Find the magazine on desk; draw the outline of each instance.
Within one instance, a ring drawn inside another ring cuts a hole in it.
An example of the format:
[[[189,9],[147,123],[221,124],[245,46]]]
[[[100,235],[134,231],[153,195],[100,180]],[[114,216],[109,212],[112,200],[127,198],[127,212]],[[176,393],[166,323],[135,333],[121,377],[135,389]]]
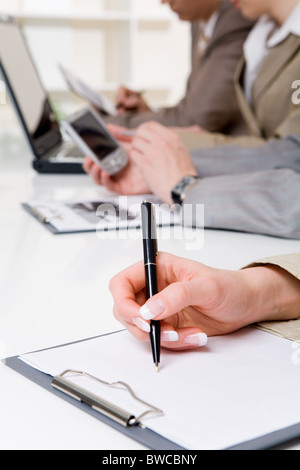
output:
[[[60,234],[84,232],[101,232],[113,230],[136,229],[141,228],[141,203],[145,200],[152,202],[155,208],[157,225],[159,227],[180,225],[181,215],[176,205],[170,207],[166,204],[161,203],[158,199],[150,195],[143,196],[127,196],[101,197],[90,200],[64,201],[32,201],[22,204],[23,208],[49,229],[53,234]]]

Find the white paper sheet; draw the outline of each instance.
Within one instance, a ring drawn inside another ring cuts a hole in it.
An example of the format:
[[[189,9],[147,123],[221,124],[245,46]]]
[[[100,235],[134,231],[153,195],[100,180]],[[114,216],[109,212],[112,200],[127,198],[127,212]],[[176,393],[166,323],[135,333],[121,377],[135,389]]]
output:
[[[41,352],[21,356],[20,359],[35,368],[53,376],[57,375],[68,369],[82,370],[107,381],[123,380],[129,384],[138,396],[163,410],[163,416],[147,419],[144,423],[148,428],[189,449],[223,449],[289,426],[300,422],[299,398],[300,394],[300,368],[292,360],[293,351],[292,342],[252,328],[247,328],[231,335],[210,338],[207,346],[194,351],[176,353],[162,350],[160,371],[156,374],[152,359],[149,344],[140,343],[125,331]]]
[[[61,65],[58,65],[65,79],[67,84],[71,91],[88,102],[93,105],[100,110],[112,116],[117,114],[117,110],[115,104],[105,95],[94,90],[88,85],[81,80],[72,72]]]

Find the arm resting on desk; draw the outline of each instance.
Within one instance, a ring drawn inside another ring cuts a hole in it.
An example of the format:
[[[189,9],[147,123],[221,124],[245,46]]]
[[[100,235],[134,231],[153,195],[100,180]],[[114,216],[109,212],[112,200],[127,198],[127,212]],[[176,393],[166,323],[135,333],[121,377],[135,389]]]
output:
[[[288,238],[300,239],[300,209],[299,205],[300,185],[300,175],[289,169],[280,169],[247,174],[216,176],[200,179],[198,183],[192,187],[185,200],[185,204],[195,205],[204,203],[204,225],[208,228],[217,229],[234,230]],[[197,225],[196,210],[188,212],[184,220],[186,225]]]
[[[257,326],[261,329],[291,340],[299,342],[300,340],[300,319],[296,319],[294,320],[282,321],[276,322],[278,321],[259,322]],[[265,265],[270,266],[278,266],[285,270],[289,273],[296,278],[300,280],[300,252],[295,254],[289,254],[285,255],[266,258],[261,259],[251,264],[249,267],[254,266],[261,266]]]
[[[279,140],[275,140],[268,143],[251,149],[241,147],[237,145],[228,145],[215,147],[211,149],[201,149],[191,152],[194,164],[200,177],[206,177],[224,175],[230,175],[264,171],[276,169],[291,169],[300,174],[300,135],[294,135]]]

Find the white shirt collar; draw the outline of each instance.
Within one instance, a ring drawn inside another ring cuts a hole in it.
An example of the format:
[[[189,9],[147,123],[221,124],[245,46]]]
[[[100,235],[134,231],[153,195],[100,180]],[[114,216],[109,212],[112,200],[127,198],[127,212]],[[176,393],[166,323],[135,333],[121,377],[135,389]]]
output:
[[[215,12],[210,18],[208,21],[198,21],[198,25],[199,31],[201,34],[202,39],[206,38],[206,42],[209,42],[213,36],[217,21],[219,17],[219,12]]]
[[[203,55],[209,43],[213,36],[215,29],[219,16],[219,12],[215,12],[210,18],[207,22],[201,21],[199,21],[199,35],[198,50],[201,55]]]
[[[244,44],[244,54],[247,66],[247,73],[253,75],[257,75],[260,67],[264,59],[268,52],[268,38],[276,26],[276,23],[267,16],[265,14],[256,24],[248,36]]]
[[[267,45],[269,48],[274,47],[282,42],[291,34],[293,34],[300,37],[300,1],[297,6],[296,6],[291,14],[279,29],[274,33],[272,37],[268,40]]]
[[[246,62],[246,70],[244,80],[244,86],[246,97],[250,103],[252,99],[252,87],[255,80],[258,75],[265,57],[269,54],[269,49],[276,46],[285,40],[290,34],[294,34],[300,37],[300,1],[289,17],[280,28],[276,22],[266,15],[260,18],[250,33],[244,45],[244,54]]]
[[[219,12],[217,10],[210,18],[206,23],[203,23],[203,27],[202,25],[204,35],[210,40],[212,37],[213,36],[217,21],[218,21],[219,16]]]
[[[280,27],[267,15],[262,16],[258,21],[250,33],[245,43],[245,49],[247,49],[248,45],[255,41],[258,45],[258,38],[261,42],[261,47],[266,48],[270,48],[274,47],[282,42],[291,34],[293,34],[300,37],[300,0],[298,6],[296,6],[291,14],[281,27]],[[273,33],[269,40],[268,37],[273,31]]]
[[[294,9],[291,14],[288,18],[278,30],[272,36],[267,43],[268,47],[275,47],[286,39],[290,34],[294,34],[296,36],[300,36],[300,1]]]

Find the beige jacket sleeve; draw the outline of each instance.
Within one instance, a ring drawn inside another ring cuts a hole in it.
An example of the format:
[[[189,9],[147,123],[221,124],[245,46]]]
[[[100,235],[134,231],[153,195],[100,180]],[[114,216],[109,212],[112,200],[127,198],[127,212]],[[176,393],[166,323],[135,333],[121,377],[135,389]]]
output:
[[[298,319],[285,321],[267,322],[262,322],[255,325],[254,326],[262,330],[290,340],[300,342],[300,318]],[[296,254],[291,254],[266,258],[257,261],[248,266],[249,267],[268,265],[275,265],[280,267],[284,269],[295,277],[300,280],[300,253],[294,253]]]
[[[201,133],[188,131],[184,129],[176,129],[176,134],[178,134],[187,149],[191,152],[197,150],[214,148],[215,147],[227,145],[235,145],[239,147],[248,148],[253,148],[264,145],[266,143],[266,139],[260,137],[248,135],[242,136],[236,136],[226,135],[221,133],[217,133],[205,132]]]
[[[264,258],[257,261],[251,264],[250,266],[254,266],[265,265],[269,264],[276,265],[282,268],[291,274],[295,277],[300,280],[300,253],[296,253],[294,254],[290,254],[278,256]]]

